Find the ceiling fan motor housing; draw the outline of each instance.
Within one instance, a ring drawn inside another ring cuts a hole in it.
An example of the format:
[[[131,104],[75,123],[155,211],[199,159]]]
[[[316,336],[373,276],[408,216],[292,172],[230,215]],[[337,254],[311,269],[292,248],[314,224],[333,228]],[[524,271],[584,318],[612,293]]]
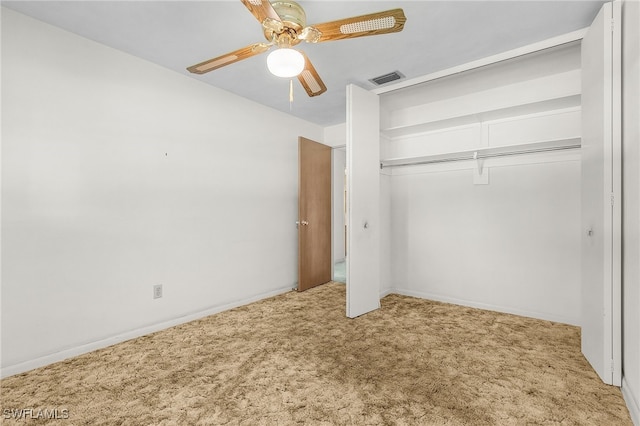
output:
[[[306,15],[302,7],[297,3],[293,1],[272,1],[272,6],[283,22],[287,26],[294,29],[299,30],[306,26]]]
[[[283,27],[282,31],[278,31],[269,25],[263,25],[265,38],[270,41],[275,40],[279,45],[284,44],[289,46],[297,44],[300,40],[297,39],[297,35],[306,27],[306,15],[302,7],[297,3],[293,1],[275,1],[270,4],[281,19]],[[282,34],[286,34],[287,40],[280,40]]]

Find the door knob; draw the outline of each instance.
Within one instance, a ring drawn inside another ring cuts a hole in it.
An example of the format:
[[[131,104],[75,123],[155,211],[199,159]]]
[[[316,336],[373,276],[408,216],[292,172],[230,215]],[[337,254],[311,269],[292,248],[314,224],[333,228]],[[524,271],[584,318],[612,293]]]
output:
[[[306,221],[302,221],[301,224],[305,226],[306,226],[310,223]]]

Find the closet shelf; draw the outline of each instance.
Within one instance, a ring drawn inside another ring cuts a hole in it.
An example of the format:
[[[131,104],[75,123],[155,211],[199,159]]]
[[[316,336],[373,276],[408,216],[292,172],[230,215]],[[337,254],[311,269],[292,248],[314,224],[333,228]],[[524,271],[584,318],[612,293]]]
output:
[[[449,162],[456,161],[464,161],[488,158],[536,153],[573,149],[577,149],[581,147],[581,138],[569,138],[555,140],[513,145],[492,147],[485,147],[468,150],[414,157],[396,158],[381,160],[380,164],[381,168],[426,164]]]
[[[426,120],[421,122],[389,127],[381,129],[381,134],[391,139],[406,136],[424,133],[445,128],[457,127],[512,117],[519,116],[580,106],[581,102],[580,95],[565,96],[547,100],[517,105],[513,105],[508,107],[475,112],[470,114],[446,117],[440,117],[435,120]]]

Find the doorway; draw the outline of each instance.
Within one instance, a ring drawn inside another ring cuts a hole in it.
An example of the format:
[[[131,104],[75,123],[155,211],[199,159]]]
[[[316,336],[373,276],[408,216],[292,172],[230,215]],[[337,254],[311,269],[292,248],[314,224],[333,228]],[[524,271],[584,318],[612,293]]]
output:
[[[334,282],[346,283],[346,257],[347,253],[346,246],[346,147],[335,147],[332,151],[332,165],[333,171],[332,175],[333,179],[332,183],[333,199],[333,245],[333,265],[332,278]]]

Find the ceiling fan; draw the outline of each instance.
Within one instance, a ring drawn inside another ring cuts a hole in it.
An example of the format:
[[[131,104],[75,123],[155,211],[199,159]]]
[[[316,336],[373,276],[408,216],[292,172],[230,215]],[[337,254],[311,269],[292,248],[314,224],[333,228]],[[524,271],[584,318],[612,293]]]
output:
[[[264,52],[276,45],[277,49],[271,52],[267,59],[267,66],[271,73],[277,76],[291,78],[296,76],[310,97],[322,94],[327,90],[324,83],[306,55],[292,47],[303,41],[314,43],[390,33],[402,31],[406,18],[402,9],[395,9],[308,26],[306,24],[306,15],[302,7],[294,1],[240,0],[261,24],[267,42],[256,43],[217,57],[210,59],[187,68],[192,73],[203,74]]]

